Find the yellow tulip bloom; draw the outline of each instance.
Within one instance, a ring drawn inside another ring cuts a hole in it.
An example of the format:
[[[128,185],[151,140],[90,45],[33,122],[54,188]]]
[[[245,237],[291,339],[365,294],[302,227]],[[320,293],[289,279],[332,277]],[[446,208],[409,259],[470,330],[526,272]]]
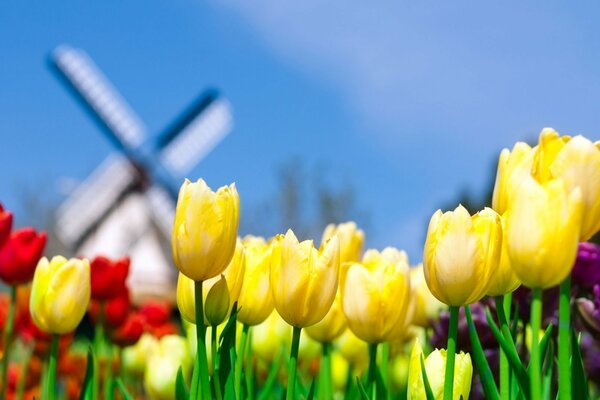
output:
[[[271,246],[264,241],[264,239],[255,237],[246,237],[243,241],[245,250],[246,260],[245,274],[243,280],[243,284],[238,301],[238,312],[237,319],[244,324],[251,326],[260,324],[270,315],[274,307],[270,284],[271,250]]]
[[[151,349],[153,350],[148,356],[148,361],[144,376],[144,385],[146,392],[152,400],[169,400],[174,399],[177,374],[181,366],[184,378],[189,378],[192,366],[192,358],[185,338],[175,335],[167,335],[162,337],[156,346]]]
[[[405,253],[392,248],[387,248],[380,253],[375,250],[368,250],[364,255],[361,263],[343,263],[340,278],[340,285],[342,301],[342,308],[349,327],[357,337],[369,343],[378,343],[394,339],[411,319],[408,315],[411,291],[408,261]]]
[[[434,399],[439,400],[443,399],[444,384],[446,357],[446,349],[436,349],[424,359],[424,364],[427,376],[433,395]],[[456,400],[469,398],[472,380],[473,369],[470,354],[461,352],[456,355],[455,360],[453,394],[452,398]],[[421,359],[423,352],[420,343],[416,339],[411,355],[409,365],[407,395],[407,400],[421,400],[426,398],[424,383],[422,378]]]
[[[585,241],[589,239],[600,230],[600,142],[593,143],[585,137],[577,136],[572,138],[568,136],[561,136],[551,128],[546,128],[541,132],[538,147],[536,151],[532,174],[538,182],[543,183],[549,180],[559,178],[563,180],[569,191],[580,187],[583,205],[583,211],[580,235],[580,240]]]
[[[496,178],[492,201],[492,208],[501,215],[507,210],[512,198],[513,194],[523,178],[530,175],[534,156],[534,150],[527,144],[523,142],[517,142],[511,152],[507,149],[503,149],[500,155],[498,165]]]
[[[337,235],[340,242],[340,263],[349,262],[354,262],[360,259],[362,249],[364,241],[364,232],[357,227],[356,223],[352,222],[347,222],[336,225],[334,224],[329,224],[325,229],[322,236],[322,243],[326,242],[335,235]]]
[[[507,236],[507,230],[503,228],[503,240],[500,260],[497,271],[488,288],[487,295],[492,296],[501,296],[512,292],[520,286],[521,282],[513,270],[508,252],[506,234]],[[505,220],[503,217],[503,225],[505,228]]]
[[[32,319],[38,328],[47,333],[56,334],[65,334],[74,331],[81,321],[87,310],[91,296],[90,265],[87,259],[81,259],[73,258],[68,260],[61,256],[54,256],[50,262],[45,256],[39,262],[36,268],[32,285],[30,301],[30,311]]]
[[[506,216],[506,231],[507,248],[512,267],[519,279],[528,287],[545,289],[559,284],[569,275],[574,263],[578,246],[582,209],[581,193],[579,189],[569,192],[562,180],[552,180],[541,184],[531,177],[523,181]]]
[[[446,304],[457,307],[476,302],[484,296],[497,270],[501,255],[502,237],[502,226],[500,217],[493,209],[486,208],[471,217],[463,206],[459,205],[454,211],[443,213],[439,210],[432,216],[428,229],[424,250],[423,261],[425,279],[431,291],[435,297]]]
[[[422,263],[417,265],[418,266],[410,268],[410,276],[411,286],[413,290],[413,302],[415,306],[412,322],[412,324],[422,327],[429,327],[432,321],[436,320],[439,316],[440,311],[446,308],[446,305],[438,300],[431,292],[425,280]]]
[[[241,241],[238,239],[235,249],[234,254],[227,268],[223,271],[223,275],[227,284],[228,298],[227,300],[228,304],[227,316],[230,313],[234,302],[238,301],[243,283],[246,265],[244,247]],[[189,322],[196,324],[195,311],[195,288],[194,281],[180,272],[178,277],[177,292],[177,305],[183,317]],[[203,293],[203,301],[207,301],[208,294],[213,286],[222,279],[220,275],[209,279],[202,283]],[[210,325],[208,320],[205,317],[205,325]]]
[[[192,184],[187,178],[180,189],[176,208],[172,239],[172,252],[175,265],[184,275],[195,281],[204,281],[222,273],[229,263],[234,253],[236,242],[239,214],[239,197],[234,184],[222,187],[214,193],[202,179]]]
[[[340,292],[338,289],[338,293],[329,311],[322,320],[314,325],[307,327],[305,331],[308,336],[317,341],[323,343],[327,343],[331,342],[341,335],[347,327],[346,320],[342,310]]]
[[[314,248],[313,242],[309,240],[300,243],[292,231],[288,230],[284,237],[278,237],[272,246],[273,251],[270,278],[271,288],[275,306],[278,312],[287,323],[295,327],[302,328],[313,325],[322,320],[329,310],[335,298],[338,284],[339,264],[339,241],[336,235],[318,249]]]

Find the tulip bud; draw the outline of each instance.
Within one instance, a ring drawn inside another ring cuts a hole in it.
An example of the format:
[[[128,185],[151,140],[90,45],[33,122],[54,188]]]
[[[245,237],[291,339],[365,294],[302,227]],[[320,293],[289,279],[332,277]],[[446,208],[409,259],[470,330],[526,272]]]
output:
[[[12,213],[5,211],[2,204],[0,202],[0,248],[3,244],[9,238],[12,227],[13,217]]]
[[[244,279],[246,267],[246,261],[244,245],[240,239],[238,239],[236,245],[234,255],[229,264],[222,274],[226,280],[229,293],[229,302],[227,316],[230,313],[234,303],[237,302],[239,303],[239,299]],[[206,280],[203,284],[203,292],[205,297],[210,290],[217,282],[221,280],[221,276],[217,276]]]
[[[512,198],[513,194],[523,178],[530,175],[531,169],[533,164],[534,150],[527,144],[523,142],[517,142],[511,152],[507,149],[503,149],[500,155],[498,164],[497,173],[493,194],[492,207],[495,211],[502,215],[507,210]]]
[[[446,356],[446,349],[436,349],[424,359],[424,366],[434,399],[443,399]],[[453,393],[452,398],[457,400],[460,399],[468,399],[470,393],[473,370],[470,355],[461,351],[455,358]],[[408,400],[418,400],[426,398],[425,389],[422,376],[421,363],[421,357],[423,357],[423,352],[420,343],[416,340],[410,357],[408,379],[408,392],[407,396]]]
[[[410,282],[414,293],[413,300],[415,307],[412,324],[426,328],[431,325],[430,323],[438,319],[440,311],[447,307],[446,305],[438,300],[431,292],[425,280],[422,263],[410,269]]]
[[[539,143],[535,156],[532,174],[538,182],[543,183],[550,180],[559,178],[563,180],[568,191],[571,191],[578,187],[581,191],[581,196],[583,207],[580,234],[582,242],[589,239],[600,230],[600,142],[593,143],[588,139],[582,136],[571,137],[567,136],[561,136],[551,128],[545,128],[540,135]]]
[[[559,284],[570,274],[576,257],[582,212],[581,192],[578,188],[570,193],[561,180],[552,180],[541,184],[531,177],[523,180],[506,215],[506,234],[507,248],[513,270],[526,287],[546,289]]]
[[[317,341],[323,343],[327,343],[331,342],[341,335],[345,331],[347,326],[346,319],[342,311],[340,291],[338,290],[336,297],[330,309],[323,319],[314,325],[307,327],[305,331],[308,336]]]
[[[264,321],[271,313],[274,307],[270,284],[271,246],[265,242],[263,238],[249,237],[244,238],[245,260],[245,271],[242,288],[238,301],[238,312],[237,319],[241,322],[250,326],[257,325]]]
[[[46,233],[42,232],[38,234],[33,228],[23,228],[12,232],[8,239],[0,249],[0,279],[10,285],[19,285],[30,281],[33,277],[37,263],[40,261],[46,242]]]
[[[35,324],[44,332],[55,334],[64,334],[74,331],[81,321],[87,309],[90,299],[91,292],[90,283],[90,266],[87,259],[79,259],[73,258],[69,260],[61,256],[54,256],[51,261],[44,257],[40,261],[35,271],[32,285],[30,303],[30,313]]]
[[[329,224],[325,229],[322,236],[322,243],[325,243],[335,235],[337,235],[340,243],[340,263],[359,261],[364,241],[364,232],[358,228],[355,222],[347,222],[336,225],[334,224]]]
[[[273,250],[270,279],[271,286],[275,307],[284,320],[292,326],[301,328],[313,325],[321,320],[328,312],[334,300],[337,291],[339,267],[339,241],[336,235],[318,250],[314,248],[312,241],[308,240],[299,243],[292,230],[288,230],[285,236],[279,237],[273,245]]]
[[[367,250],[361,263],[343,263],[340,278],[340,285],[343,311],[349,327],[357,337],[369,343],[378,343],[391,340],[411,321],[408,315],[411,291],[408,262],[406,254],[390,247],[380,253],[375,250]]]
[[[502,226],[500,217],[493,209],[486,208],[471,217],[464,206],[460,205],[453,211],[442,213],[440,209],[432,216],[428,229],[424,250],[423,261],[425,279],[431,291],[436,298],[448,305],[457,307],[476,302],[484,296],[497,270],[501,255],[502,237]]]
[[[219,275],[228,265],[234,253],[236,243],[239,214],[239,197],[234,184],[220,188],[214,193],[201,178],[193,184],[187,178],[179,191],[172,237],[172,249],[174,262],[178,269],[189,278],[195,281],[203,281]]]
[[[229,309],[229,291],[227,287],[227,283],[223,275],[222,275],[220,280],[215,283],[210,289],[207,295],[205,306],[205,315],[207,320],[211,326],[216,326],[222,323],[227,316]]]
[[[130,260],[127,256],[114,261],[104,256],[97,256],[92,260],[90,265],[91,269],[91,293],[92,299],[103,301],[116,297],[127,291],[126,280],[129,272]]]
[[[147,365],[144,376],[144,386],[151,399],[163,400],[174,399],[175,393],[175,387],[178,371],[181,366],[184,378],[188,378],[192,365],[192,361],[186,339],[182,337],[174,335],[167,335],[162,338],[149,356]]]

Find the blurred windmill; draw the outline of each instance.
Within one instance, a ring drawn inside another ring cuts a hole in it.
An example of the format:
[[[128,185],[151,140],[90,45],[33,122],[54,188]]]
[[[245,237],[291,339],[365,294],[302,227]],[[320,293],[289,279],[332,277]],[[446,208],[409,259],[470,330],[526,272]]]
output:
[[[64,45],[57,48],[51,53],[50,64],[81,104],[92,116],[118,150],[111,155],[82,183],[77,187],[57,211],[56,222],[58,236],[75,254],[92,257],[99,254],[115,257],[129,255],[132,261],[129,280],[135,299],[149,296],[173,297],[176,268],[171,266],[170,239],[178,187],[182,176],[192,168],[232,129],[232,119],[229,103],[213,90],[206,91],[164,131],[153,140],[148,137],[146,128],[141,120],[85,53],[81,50]]]

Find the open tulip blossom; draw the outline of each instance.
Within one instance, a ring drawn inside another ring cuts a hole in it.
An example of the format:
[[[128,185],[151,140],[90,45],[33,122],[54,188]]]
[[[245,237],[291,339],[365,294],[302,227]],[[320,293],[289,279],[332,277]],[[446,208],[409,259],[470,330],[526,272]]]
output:
[[[450,211],[434,210],[426,229],[421,260],[410,260],[401,247],[362,250],[368,236],[355,222],[323,221],[320,245],[311,238],[299,240],[291,228],[270,238],[239,234],[240,198],[234,183],[214,190],[203,180],[185,180],[180,188],[170,243],[178,289],[169,298],[136,298],[129,291],[129,257],[112,258],[101,253],[90,259],[44,254],[46,234],[31,227],[13,229],[12,213],[0,206],[0,277],[11,293],[0,293],[0,399],[151,399],[164,400],[255,399],[426,399],[559,400],[600,398],[600,246],[591,242],[600,228],[600,145],[582,136],[566,136],[546,127],[535,145],[519,142],[500,152],[492,201],[479,211],[457,204]]]

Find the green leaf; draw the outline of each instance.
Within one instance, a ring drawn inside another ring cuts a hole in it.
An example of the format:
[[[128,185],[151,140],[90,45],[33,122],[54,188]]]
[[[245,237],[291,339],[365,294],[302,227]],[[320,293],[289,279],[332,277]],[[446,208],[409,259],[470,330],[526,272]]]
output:
[[[133,400],[133,398],[129,393],[122,380],[119,376],[114,380],[117,389],[121,394],[124,400]]]
[[[92,399],[93,395],[93,390],[94,384],[93,380],[94,370],[94,354],[91,345],[88,349],[86,370],[84,380],[80,391],[79,400],[88,400]]]
[[[224,328],[219,338],[219,349],[218,353],[219,363],[219,372],[218,370],[221,386],[221,392],[224,393],[226,384],[230,375],[233,373],[234,363],[232,360],[231,353],[233,352],[235,360],[236,332],[237,310],[237,302],[233,304],[231,313],[227,323]]]
[[[184,380],[182,369],[181,365],[177,372],[176,381],[175,396],[176,400],[187,400],[189,397],[189,392]]]
[[[548,345],[549,345],[553,329],[553,325],[551,323],[546,329],[544,334],[540,342],[540,347],[541,361],[543,364],[545,357],[546,359],[546,353],[548,350]]]
[[[479,374],[483,389],[486,399],[499,399],[499,395],[492,372],[484,352],[478,336],[477,331],[472,319],[472,315],[469,306],[464,306],[468,325],[469,334],[475,365]]]
[[[429,381],[427,375],[425,367],[424,358],[422,354],[421,353],[420,361],[422,378],[423,380],[426,397],[427,400],[435,400]]]
[[[273,387],[276,382],[277,375],[279,371],[282,360],[285,356],[284,355],[282,350],[271,365],[267,378],[260,393],[258,397],[259,400],[265,400],[272,394]]]
[[[490,312],[489,307],[486,307],[486,318],[493,333],[506,355],[510,365],[513,370],[514,371],[522,391],[525,393],[525,397],[528,397],[529,391],[529,378],[525,368],[524,367],[516,350],[512,337],[508,340],[500,331]]]
[[[540,353],[542,353],[542,393],[544,399],[550,399],[551,397],[553,379],[554,363],[554,345],[552,341],[548,342],[547,340],[545,351]],[[546,332],[550,331],[547,328]],[[541,348],[541,342],[540,345]]]
[[[571,360],[572,382],[572,399],[589,399],[590,397],[588,389],[588,384],[584,368],[580,346],[580,337],[578,337],[574,329],[571,329],[571,349],[572,355]]]
[[[359,377],[356,377],[357,386],[362,400],[370,400],[370,399],[364,387],[362,382]]]
[[[313,378],[309,391],[307,395],[307,400],[312,400],[314,399],[315,391],[315,378]]]

